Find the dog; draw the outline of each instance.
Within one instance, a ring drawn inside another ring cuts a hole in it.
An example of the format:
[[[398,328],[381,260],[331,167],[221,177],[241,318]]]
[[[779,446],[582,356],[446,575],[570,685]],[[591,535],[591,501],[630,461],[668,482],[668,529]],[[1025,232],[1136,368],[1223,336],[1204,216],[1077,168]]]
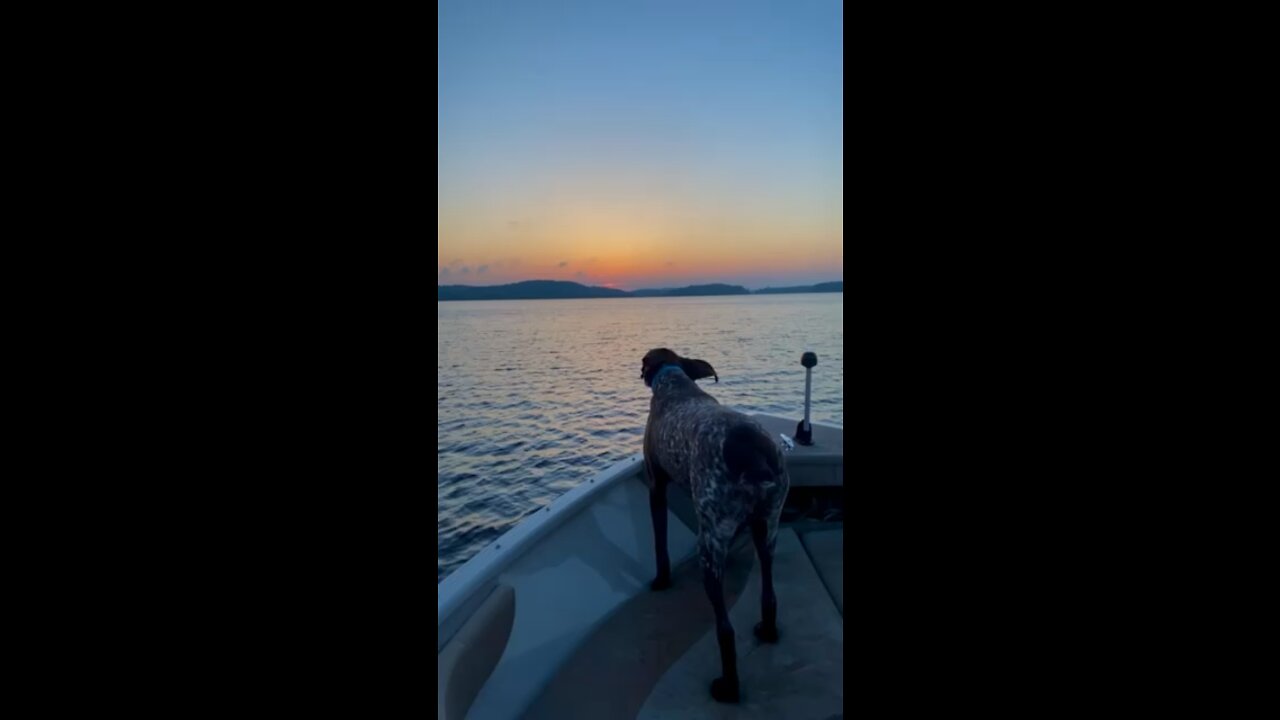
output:
[[[790,484],[782,451],[758,422],[725,407],[695,384],[695,380],[718,376],[709,362],[683,357],[664,347],[648,351],[642,359],[641,377],[653,393],[644,436],[644,464],[650,491],[650,509],[654,531],[657,574],[650,588],[660,591],[672,585],[667,543],[667,485],[674,483],[691,494],[698,522],[698,546],[706,592],[714,611],[723,674],[711,683],[711,695],[719,702],[738,702],[739,691],[734,634],[725,605],[723,586],[725,562],[732,541],[741,528],[748,527],[760,562],[762,581],[762,620],[755,628],[755,636],[764,642],[778,642],[777,603],[772,580],[772,563],[779,518]]]

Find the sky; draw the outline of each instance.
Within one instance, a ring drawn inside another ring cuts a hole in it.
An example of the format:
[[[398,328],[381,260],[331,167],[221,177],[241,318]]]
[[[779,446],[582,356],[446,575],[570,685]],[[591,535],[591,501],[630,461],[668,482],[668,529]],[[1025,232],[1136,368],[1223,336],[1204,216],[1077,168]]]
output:
[[[440,0],[438,7],[438,283],[489,285],[532,279],[557,279],[629,289],[721,282],[757,287],[843,280],[843,6],[836,0],[723,1],[701,0]]]

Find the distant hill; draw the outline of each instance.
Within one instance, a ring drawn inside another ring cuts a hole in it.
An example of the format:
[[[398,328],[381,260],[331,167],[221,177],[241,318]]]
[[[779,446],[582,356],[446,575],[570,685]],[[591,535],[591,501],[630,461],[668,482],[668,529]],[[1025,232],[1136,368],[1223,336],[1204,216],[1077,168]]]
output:
[[[614,297],[669,297],[694,296],[744,295],[753,293],[742,286],[723,284],[696,285],[678,288],[643,289],[630,292],[565,281],[533,280],[511,284],[491,286],[438,285],[438,301],[601,298]],[[843,292],[843,280],[808,286],[777,288],[765,288],[754,293],[763,294],[833,292]]]
[[[599,287],[589,286],[567,281],[533,280],[511,284],[492,286],[438,285],[438,301],[463,300],[561,299],[582,298],[624,297],[629,294],[621,290]]]
[[[678,288],[654,289],[641,289],[633,291],[629,294],[634,297],[664,297],[687,296],[732,295],[751,294],[748,290],[742,286],[722,284],[709,284],[707,285],[697,285]]]
[[[836,281],[807,286],[801,286],[774,288],[765,288],[755,291],[755,294],[771,294],[804,293],[839,292],[843,292],[843,281]]]

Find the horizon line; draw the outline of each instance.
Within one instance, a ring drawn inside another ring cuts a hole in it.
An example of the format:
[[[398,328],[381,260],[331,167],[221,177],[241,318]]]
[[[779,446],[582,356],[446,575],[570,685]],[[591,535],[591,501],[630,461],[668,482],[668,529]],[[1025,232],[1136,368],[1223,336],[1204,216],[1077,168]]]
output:
[[[660,289],[673,289],[714,285],[738,286],[748,290],[757,290],[775,288],[806,287],[836,282],[843,282],[843,278],[806,283],[775,285],[764,285],[754,288],[745,285],[722,281],[690,283],[666,287],[657,285],[639,286],[629,289],[617,286],[587,284],[576,280],[566,280],[550,278],[536,278],[483,285],[476,285],[461,283],[441,284],[438,277],[437,287],[458,287],[489,288],[506,286],[529,282],[558,282],[578,285],[583,287],[632,292],[639,290]]]

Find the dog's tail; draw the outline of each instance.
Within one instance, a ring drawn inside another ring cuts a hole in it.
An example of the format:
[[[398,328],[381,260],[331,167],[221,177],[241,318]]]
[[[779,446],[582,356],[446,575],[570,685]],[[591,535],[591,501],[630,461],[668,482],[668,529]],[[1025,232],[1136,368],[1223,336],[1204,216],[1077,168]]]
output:
[[[731,478],[740,479],[745,483],[768,493],[781,483],[784,476],[781,453],[770,437],[760,429],[752,425],[743,424],[731,428],[726,436],[724,444],[724,456]]]

